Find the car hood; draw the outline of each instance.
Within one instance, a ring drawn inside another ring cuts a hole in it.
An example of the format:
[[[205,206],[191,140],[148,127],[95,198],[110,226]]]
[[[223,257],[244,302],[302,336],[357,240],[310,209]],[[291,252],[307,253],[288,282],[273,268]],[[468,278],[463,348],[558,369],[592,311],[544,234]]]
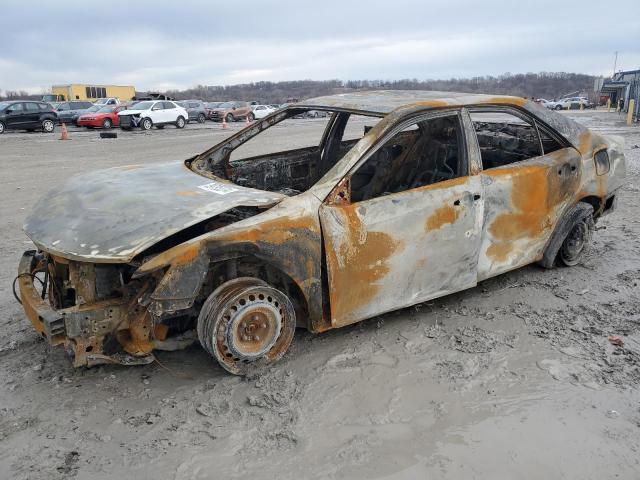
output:
[[[107,169],[72,177],[63,185],[50,191],[38,201],[24,225],[24,231],[39,248],[62,257],[83,261],[126,263],[157,242],[188,227],[211,218],[235,207],[244,206],[271,207],[286,197],[282,194],[243,187],[225,181],[206,178],[193,172],[181,162],[143,166],[135,165]]]

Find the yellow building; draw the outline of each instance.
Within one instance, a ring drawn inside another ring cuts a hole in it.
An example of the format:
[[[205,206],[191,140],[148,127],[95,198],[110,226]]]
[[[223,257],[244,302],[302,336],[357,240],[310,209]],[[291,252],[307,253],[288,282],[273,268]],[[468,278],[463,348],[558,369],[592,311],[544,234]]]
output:
[[[99,98],[105,98],[114,97],[118,98],[122,101],[128,101],[135,97],[135,86],[99,85],[71,84],[69,85],[54,85],[52,88],[52,94],[66,101],[75,100],[86,100],[93,101]]]

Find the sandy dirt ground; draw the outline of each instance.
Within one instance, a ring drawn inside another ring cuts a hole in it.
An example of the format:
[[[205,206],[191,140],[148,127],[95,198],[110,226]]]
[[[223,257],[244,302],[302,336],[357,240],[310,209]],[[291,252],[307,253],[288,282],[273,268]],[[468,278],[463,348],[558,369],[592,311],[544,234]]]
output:
[[[23,220],[40,194],[77,172],[120,165],[185,159],[218,141],[230,132],[212,124],[121,135],[117,140],[99,140],[97,132],[71,131],[72,141],[59,142],[56,135],[8,133],[0,137],[0,474],[1,479],[308,479],[430,479],[640,479],[640,218],[637,211],[640,186],[640,127],[626,127],[618,115],[599,112],[575,112],[571,116],[600,132],[625,136],[629,181],[620,194],[618,210],[598,223],[592,251],[582,266],[545,270],[534,265],[481,283],[476,288],[318,336],[299,331],[288,354],[270,370],[247,378],[229,376],[197,346],[178,352],[158,353],[159,362],[143,367],[104,366],[91,369],[73,369],[61,348],[50,351],[32,329],[10,292],[20,253],[32,246],[21,230]],[[282,142],[309,129],[302,119],[290,129],[282,129]],[[608,342],[608,335],[619,335],[625,346],[617,347]]]

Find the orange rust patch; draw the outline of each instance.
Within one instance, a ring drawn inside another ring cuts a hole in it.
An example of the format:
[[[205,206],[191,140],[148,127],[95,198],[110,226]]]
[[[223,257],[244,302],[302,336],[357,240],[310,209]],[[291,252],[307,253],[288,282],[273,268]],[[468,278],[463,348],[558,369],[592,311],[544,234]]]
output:
[[[388,233],[366,231],[355,211],[355,207],[351,205],[336,210],[342,218],[346,232],[346,237],[341,239],[337,252],[332,246],[331,239],[327,244],[327,260],[330,273],[330,298],[333,326],[343,326],[360,319],[356,311],[367,304],[378,295],[380,288],[379,281],[387,275],[390,269],[388,262],[389,258],[401,247],[401,242],[394,240]]]
[[[175,265],[181,265],[186,264],[191,262],[198,256],[200,249],[199,244],[190,244],[182,248],[182,249],[179,255],[177,255],[172,263]]]
[[[425,231],[430,231],[439,229],[448,224],[453,224],[457,219],[459,215],[459,210],[450,205],[445,205],[440,208],[436,210],[432,215],[428,217],[425,226]]]
[[[494,261],[502,263],[506,261],[512,251],[512,244],[508,243],[500,242],[494,242],[487,250],[487,256],[494,260]]]
[[[182,196],[187,197],[196,196],[200,195],[200,192],[192,191],[193,190],[188,190],[186,191],[178,191],[177,194],[178,196]]]
[[[513,242],[524,237],[534,238],[540,236],[550,225],[550,217],[551,209],[548,204],[549,187],[546,168],[539,166],[528,166],[515,169],[499,170],[485,173],[495,176],[505,175],[511,177],[512,181],[511,200],[511,211],[500,215],[493,221],[489,228],[494,243],[487,250],[487,256],[496,262],[504,262],[511,253],[514,247]]]
[[[449,105],[449,103],[445,101],[441,100],[430,100],[428,101],[424,101],[416,102],[414,105],[426,107],[431,107],[435,108],[440,107],[445,107]]]
[[[497,96],[495,97],[491,97],[481,103],[498,104],[504,104],[522,106],[526,105],[527,101],[526,99],[518,97],[503,97]]]

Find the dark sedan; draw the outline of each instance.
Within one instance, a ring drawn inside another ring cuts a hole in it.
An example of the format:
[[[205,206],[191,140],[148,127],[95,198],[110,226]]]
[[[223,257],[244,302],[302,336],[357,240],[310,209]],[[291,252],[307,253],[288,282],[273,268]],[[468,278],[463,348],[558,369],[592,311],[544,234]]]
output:
[[[0,134],[4,133],[7,129],[32,131],[37,130],[41,130],[46,133],[50,133],[54,131],[57,120],[56,113],[48,103],[32,101],[2,101],[0,104]]]
[[[66,102],[60,102],[56,107],[59,123],[62,123],[75,125],[80,115],[87,113],[90,108],[95,106],[93,103],[86,101],[70,101]]]

